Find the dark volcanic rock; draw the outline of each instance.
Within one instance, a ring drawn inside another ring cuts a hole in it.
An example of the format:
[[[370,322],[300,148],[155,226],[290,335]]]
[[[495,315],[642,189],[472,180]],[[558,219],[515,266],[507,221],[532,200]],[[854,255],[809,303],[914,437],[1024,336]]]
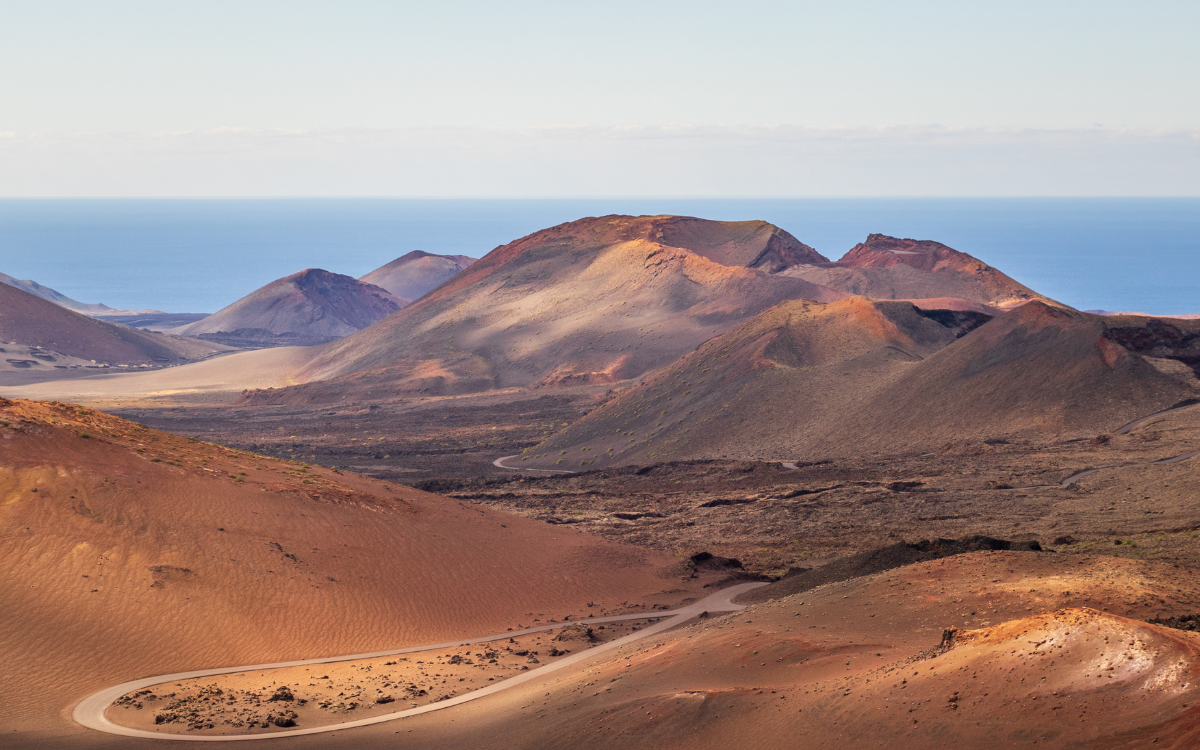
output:
[[[912,564],[975,551],[992,550],[1041,551],[1041,545],[1036,541],[1015,542],[983,536],[975,536],[958,540],[950,539],[922,540],[912,544],[903,542],[879,549],[866,551],[835,560],[819,568],[788,575],[776,582],[750,592],[743,597],[747,601],[761,602],[806,591],[825,584],[861,577]]]

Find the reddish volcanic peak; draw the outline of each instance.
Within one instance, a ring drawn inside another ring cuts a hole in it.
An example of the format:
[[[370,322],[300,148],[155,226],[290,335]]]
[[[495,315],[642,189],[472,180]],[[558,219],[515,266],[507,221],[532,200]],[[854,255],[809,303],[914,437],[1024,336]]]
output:
[[[902,263],[924,271],[935,271],[943,268],[961,270],[972,267],[982,270],[989,267],[974,257],[937,242],[924,240],[901,239],[879,234],[870,234],[865,243],[859,243],[836,263],[840,265],[858,268],[885,268]]]
[[[782,273],[848,293],[879,299],[955,298],[994,308],[1009,309],[1030,300],[1046,298],[976,258],[937,242],[895,238],[880,234],[870,234],[866,241],[857,245],[836,263],[791,266]]]
[[[362,374],[355,386],[378,388],[377,392],[460,393],[494,387],[521,387],[608,383],[633,378],[675,359],[744,320],[786,299],[836,300],[848,295],[778,271],[791,263],[821,257],[778,228],[762,221],[722,222],[671,216],[610,216],[576,221],[549,228],[496,249],[404,310],[320,353],[296,376],[307,384]]]
[[[828,259],[780,228],[763,221],[722,222],[682,216],[638,216],[611,215],[585,218],[541,230],[494,250],[456,279],[456,283],[465,285],[496,268],[518,260],[529,262],[541,254],[552,255],[565,248],[600,247],[638,240],[642,240],[670,247],[680,247],[721,265],[751,267],[774,273],[792,265],[828,263]]]

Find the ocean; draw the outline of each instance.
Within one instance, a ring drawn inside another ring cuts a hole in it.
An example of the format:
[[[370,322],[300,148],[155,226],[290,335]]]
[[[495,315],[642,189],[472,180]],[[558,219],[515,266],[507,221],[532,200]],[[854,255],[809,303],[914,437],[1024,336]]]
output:
[[[1129,310],[1158,314],[1200,313],[1200,198],[1075,199],[1043,198],[807,199],[312,199],[0,199],[0,272],[39,282],[80,301],[128,309],[155,309],[173,312],[212,312],[275,279],[312,266],[357,277],[414,249],[479,257],[498,246],[542,228],[582,217],[609,214],[683,214],[723,220],[762,219],[776,224],[834,260],[872,232],[938,241],[977,257],[1045,295],[1081,309]]]

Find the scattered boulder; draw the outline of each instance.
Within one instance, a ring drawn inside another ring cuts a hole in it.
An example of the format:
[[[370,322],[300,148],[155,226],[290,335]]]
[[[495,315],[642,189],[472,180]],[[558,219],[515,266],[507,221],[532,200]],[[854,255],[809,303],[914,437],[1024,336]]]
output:
[[[1148,621],[1151,624],[1158,625],[1170,628],[1195,632],[1200,632],[1200,614],[1188,614],[1167,618],[1155,618]]]
[[[912,564],[970,552],[987,550],[1042,551],[1040,544],[1033,540],[1016,542],[983,536],[973,536],[958,540],[952,539],[921,540],[915,543],[900,542],[891,546],[859,553],[834,560],[818,568],[788,575],[776,582],[743,595],[742,601],[761,602],[809,590],[825,584],[857,578]]]
[[[727,558],[716,556],[706,551],[702,551],[692,555],[689,560],[696,570],[719,570],[742,569],[743,565],[739,560],[732,558]]]
[[[577,642],[594,643],[599,640],[591,627],[581,623],[576,623],[562,629],[559,633],[554,636],[553,640],[560,642]]]

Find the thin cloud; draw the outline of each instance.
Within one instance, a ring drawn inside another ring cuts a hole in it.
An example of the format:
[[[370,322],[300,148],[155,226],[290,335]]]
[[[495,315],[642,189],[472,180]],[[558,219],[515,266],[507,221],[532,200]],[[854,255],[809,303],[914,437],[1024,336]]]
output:
[[[151,133],[16,133],[0,135],[0,164],[5,172],[4,195],[443,195],[447,196],[588,195],[1200,195],[1200,129],[1110,129],[950,128],[934,125],[871,127],[815,127],[792,125],[661,125],[583,126],[566,125],[518,128],[480,127],[351,128],[318,130],[223,128]]]

